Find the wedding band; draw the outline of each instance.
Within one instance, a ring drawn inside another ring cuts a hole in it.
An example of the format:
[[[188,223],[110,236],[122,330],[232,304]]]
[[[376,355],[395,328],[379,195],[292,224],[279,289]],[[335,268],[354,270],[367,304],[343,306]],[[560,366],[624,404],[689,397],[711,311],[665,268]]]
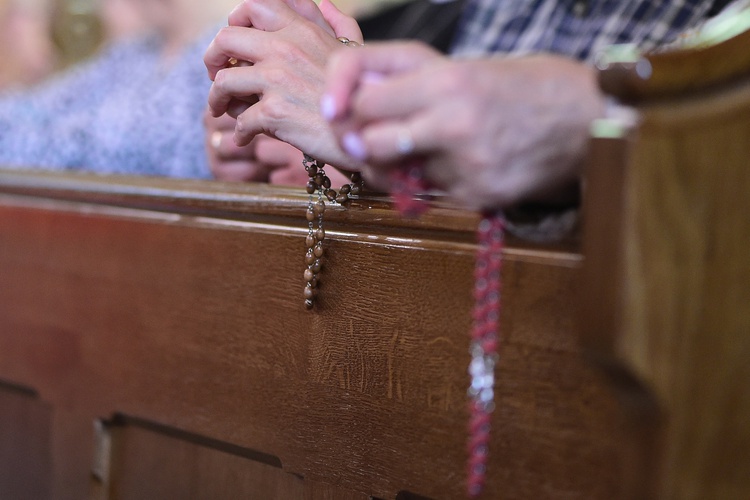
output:
[[[408,129],[402,128],[399,132],[397,138],[397,144],[396,144],[398,152],[404,155],[409,155],[414,152],[415,146],[414,141],[411,134]]]
[[[219,148],[221,144],[223,135],[222,132],[218,131],[214,131],[211,136],[211,138],[210,143],[214,150],[218,151]]]
[[[356,47],[361,45],[359,43],[342,36],[343,37],[338,37],[337,40],[346,46]]]

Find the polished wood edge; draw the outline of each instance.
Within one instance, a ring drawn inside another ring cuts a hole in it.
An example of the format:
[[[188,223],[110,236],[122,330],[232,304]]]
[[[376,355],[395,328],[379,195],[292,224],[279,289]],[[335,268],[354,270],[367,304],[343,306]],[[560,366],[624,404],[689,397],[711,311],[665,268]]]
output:
[[[750,29],[729,39],[710,45],[643,54],[636,53],[628,55],[621,60],[603,60],[597,64],[599,84],[603,92],[629,104],[638,104],[642,102],[664,97],[677,98],[736,82],[750,75]]]
[[[624,315],[622,294],[626,270],[624,259],[626,188],[630,151],[637,132],[637,128],[629,128],[619,137],[592,137],[585,169],[586,187],[588,196],[584,196],[582,211],[583,225],[582,250],[586,257],[582,267],[580,281],[579,323],[582,351],[587,363],[606,379],[618,402],[624,419],[620,431],[627,437],[622,452],[624,458],[621,472],[622,488],[619,499],[655,499],[657,480],[658,435],[663,421],[662,409],[652,390],[619,355],[616,348]]]
[[[0,169],[0,195],[25,198],[40,203],[51,200],[98,206],[102,210],[109,207],[147,212],[184,215],[207,220],[234,221],[306,228],[305,211],[310,199],[303,188],[271,185],[263,183],[227,183],[215,181],[105,175],[77,172],[54,172]],[[473,245],[480,214],[459,207],[438,196],[429,197],[429,210],[417,219],[403,217],[394,208],[388,196],[377,194],[368,194],[348,203],[347,207],[329,205],[325,218],[327,230],[344,234],[360,231],[364,224],[368,232],[450,241]],[[578,253],[577,234],[561,242],[543,243],[528,242],[509,236],[509,246],[539,253],[551,252]]]

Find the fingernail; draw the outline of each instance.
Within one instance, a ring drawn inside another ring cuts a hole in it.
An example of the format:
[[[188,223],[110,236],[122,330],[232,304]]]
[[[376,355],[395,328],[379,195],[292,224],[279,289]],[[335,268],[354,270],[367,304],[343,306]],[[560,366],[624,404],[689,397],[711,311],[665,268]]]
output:
[[[321,113],[325,120],[330,122],[335,118],[336,114],[336,107],[335,102],[332,95],[326,94],[321,98]]]
[[[343,138],[343,145],[346,152],[355,159],[362,160],[366,159],[367,152],[364,143],[359,135],[354,132],[347,132]]]

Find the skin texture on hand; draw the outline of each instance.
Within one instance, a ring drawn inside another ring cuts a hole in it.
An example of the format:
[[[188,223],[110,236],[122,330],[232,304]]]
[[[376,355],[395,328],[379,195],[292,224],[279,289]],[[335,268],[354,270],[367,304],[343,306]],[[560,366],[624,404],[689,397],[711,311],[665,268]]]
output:
[[[233,139],[236,120],[228,115],[214,118],[207,109],[204,118],[206,149],[211,172],[217,180],[229,182],[267,182],[274,184],[302,187],[306,185],[310,178],[302,166],[303,153],[296,148],[277,139],[262,135],[255,136],[247,146],[237,146]],[[346,175],[334,169],[328,169],[327,173],[333,184],[338,186],[349,182]]]
[[[259,136],[245,146],[237,146],[232,139],[234,131],[236,120],[227,115],[215,118],[207,111],[204,117],[204,124],[206,131],[206,148],[210,169],[216,180],[236,182],[267,182],[272,169],[286,166],[289,161],[289,157],[283,150],[270,158],[266,157],[263,162],[258,156]],[[290,146],[285,145],[289,148],[294,149]]]
[[[237,118],[234,139],[237,145],[244,146],[261,134],[280,139],[326,163],[341,166],[350,166],[354,161],[340,149],[330,128],[318,111],[323,88],[325,67],[330,56],[334,51],[347,49],[335,37],[342,36],[361,43],[361,33],[355,21],[339,12],[328,0],[323,0],[319,8],[310,0],[246,0],[230,14],[229,26],[221,30],[207,50],[204,60],[213,83],[209,96],[209,106],[215,118],[226,113]],[[230,65],[230,58],[245,62],[235,66]]]
[[[553,197],[576,181],[580,164],[585,153],[590,122],[603,114],[604,103],[591,68],[561,57],[548,55],[518,58],[471,60],[450,60],[417,43],[373,44],[360,50],[338,52],[330,61],[322,112],[331,122],[341,145],[368,166],[364,171],[366,179],[374,183],[388,178],[387,171],[414,157],[423,159],[428,180],[471,208],[484,209],[505,207],[527,200],[542,201]],[[412,152],[404,155],[404,137],[410,138]]]

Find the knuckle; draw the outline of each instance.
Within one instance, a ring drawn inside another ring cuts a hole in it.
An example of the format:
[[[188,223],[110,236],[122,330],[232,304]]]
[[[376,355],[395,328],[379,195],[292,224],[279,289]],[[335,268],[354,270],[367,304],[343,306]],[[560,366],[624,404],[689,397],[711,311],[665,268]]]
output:
[[[270,95],[262,101],[262,105],[258,111],[261,117],[261,122],[268,124],[278,123],[279,122],[287,119],[291,116],[290,107],[286,100],[276,95]]]
[[[226,93],[227,83],[227,69],[223,69],[218,71],[215,77],[213,85],[216,90],[221,93]]]
[[[282,41],[278,48],[281,52],[286,63],[295,67],[298,65],[307,64],[309,59],[305,50],[298,44],[287,41]]]
[[[247,118],[246,114],[243,113],[237,117],[235,127],[235,132],[240,135],[247,131]]]
[[[222,27],[219,31],[215,37],[214,42],[218,48],[224,48],[228,45],[228,40],[230,37],[230,27]]]
[[[268,87],[273,89],[277,88],[281,86],[288,80],[288,76],[287,71],[284,67],[278,66],[273,66],[265,69],[264,74],[264,79]]]

